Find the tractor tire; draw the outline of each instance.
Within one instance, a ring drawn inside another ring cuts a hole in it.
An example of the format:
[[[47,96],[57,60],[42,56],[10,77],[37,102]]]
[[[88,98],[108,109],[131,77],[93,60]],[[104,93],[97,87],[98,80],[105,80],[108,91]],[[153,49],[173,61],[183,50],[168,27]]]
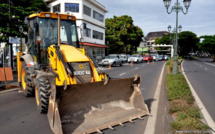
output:
[[[26,97],[33,97],[34,95],[34,91],[33,80],[30,75],[31,75],[31,73],[26,66],[25,62],[22,67],[21,78],[21,87]]]
[[[40,112],[44,114],[46,114],[48,111],[49,100],[50,92],[51,85],[48,79],[44,78],[41,78],[39,79],[38,80],[36,88],[35,93],[36,98],[35,96],[37,106],[38,106]]]

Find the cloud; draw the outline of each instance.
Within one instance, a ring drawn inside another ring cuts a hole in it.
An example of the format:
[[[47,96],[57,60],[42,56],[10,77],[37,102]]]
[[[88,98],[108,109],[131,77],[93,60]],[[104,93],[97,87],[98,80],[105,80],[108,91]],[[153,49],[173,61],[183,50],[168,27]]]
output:
[[[107,17],[112,17],[113,15],[118,16],[127,14],[128,15],[132,16],[134,23],[142,28],[145,34],[152,31],[167,30],[167,26],[170,25],[174,26],[175,24],[175,14],[168,15],[165,8],[163,4],[163,0],[97,0],[100,2],[105,5],[108,10]],[[186,15],[182,15],[182,13],[179,14],[179,24],[183,25],[183,30],[188,30],[196,32],[199,35],[215,33],[215,20],[214,22],[215,14],[214,10],[215,4],[215,0],[192,0],[190,10],[189,8],[189,13]],[[172,0],[172,5],[174,4],[173,3],[177,0]],[[182,0],[178,0],[182,3],[180,4],[183,5],[183,4]]]

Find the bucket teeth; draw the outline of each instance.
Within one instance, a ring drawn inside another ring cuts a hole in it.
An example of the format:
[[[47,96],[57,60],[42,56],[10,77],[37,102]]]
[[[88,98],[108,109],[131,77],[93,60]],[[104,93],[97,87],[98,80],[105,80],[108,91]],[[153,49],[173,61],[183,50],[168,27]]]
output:
[[[123,127],[125,125],[123,123],[119,123],[119,125]]]
[[[137,117],[141,120],[143,120],[145,118],[141,117]]]
[[[97,131],[96,129],[97,133],[102,134],[104,133],[100,130],[98,128]]]
[[[112,130],[115,129],[111,126],[107,127]]]
[[[133,120],[131,119],[130,118],[129,122],[133,123]]]

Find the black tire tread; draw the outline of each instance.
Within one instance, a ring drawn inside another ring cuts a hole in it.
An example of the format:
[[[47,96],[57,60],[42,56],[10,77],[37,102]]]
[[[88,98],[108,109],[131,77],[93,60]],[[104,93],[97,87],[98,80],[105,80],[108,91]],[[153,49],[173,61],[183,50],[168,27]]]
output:
[[[40,107],[39,105],[40,109],[40,112],[46,114],[48,111],[49,100],[50,92],[51,85],[50,85],[49,81],[43,78],[41,78],[37,81],[39,82],[38,86],[39,84],[38,91],[39,89],[40,103]]]
[[[33,85],[33,81],[31,77],[30,76],[31,73],[30,72],[27,67],[23,66],[25,67],[23,67],[26,73],[25,81],[27,85],[25,92],[26,97],[32,97],[35,95],[34,92],[35,94],[34,89],[35,87]]]

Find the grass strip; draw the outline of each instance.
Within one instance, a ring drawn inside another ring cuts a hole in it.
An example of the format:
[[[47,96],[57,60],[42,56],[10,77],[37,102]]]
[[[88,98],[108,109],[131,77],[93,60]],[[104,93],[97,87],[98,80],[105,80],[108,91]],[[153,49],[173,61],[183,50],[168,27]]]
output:
[[[170,73],[172,69],[172,63],[170,60],[167,65],[167,69],[169,70],[166,77],[167,87],[167,94],[168,100],[170,105],[169,112],[173,119],[173,121],[171,124],[173,131],[188,130],[194,130],[192,131],[199,130],[204,131],[209,129],[207,125],[206,125],[201,121],[203,117],[201,115],[199,108],[195,105],[195,101],[190,90],[185,78],[184,78],[183,74],[179,73],[174,75]]]

